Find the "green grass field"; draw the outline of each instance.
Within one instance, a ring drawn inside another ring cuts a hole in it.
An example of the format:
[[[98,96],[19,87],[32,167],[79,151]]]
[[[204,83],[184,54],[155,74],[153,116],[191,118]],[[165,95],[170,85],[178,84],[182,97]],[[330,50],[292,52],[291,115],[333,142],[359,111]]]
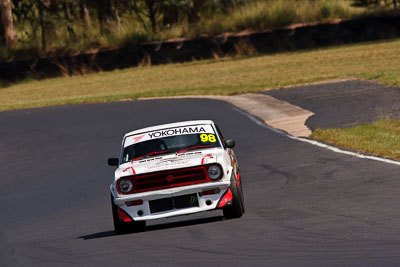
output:
[[[400,39],[388,41],[335,47],[315,50],[248,57],[225,58],[218,60],[195,61],[188,63],[135,68],[90,74],[81,76],[65,77],[35,81],[28,81],[6,87],[0,88],[0,111],[23,108],[87,102],[100,102],[124,99],[135,99],[139,97],[171,96],[178,95],[205,95],[219,94],[223,95],[257,91],[329,79],[354,77],[367,80],[376,80],[389,85],[400,85]]]
[[[382,120],[371,124],[365,124],[344,129],[328,129],[324,130],[318,129],[312,133],[311,138],[342,147],[353,150],[366,152],[374,155],[400,160],[400,120]]]

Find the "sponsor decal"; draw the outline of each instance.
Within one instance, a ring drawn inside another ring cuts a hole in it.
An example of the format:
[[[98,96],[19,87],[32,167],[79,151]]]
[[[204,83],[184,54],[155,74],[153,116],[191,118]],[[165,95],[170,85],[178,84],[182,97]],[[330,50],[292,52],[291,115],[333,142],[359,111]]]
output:
[[[164,169],[168,167],[175,167],[173,168],[185,167],[190,166],[189,162],[185,160],[186,161],[174,161],[170,162],[166,161],[164,162],[160,162],[155,165],[151,166],[146,166],[145,169],[150,170],[155,170]]]
[[[196,126],[194,127],[187,127],[171,129],[165,130],[157,131],[150,133],[148,133],[148,136],[151,138],[149,139],[157,138],[166,137],[170,136],[187,134],[200,133],[206,133],[206,131],[204,127],[202,126]]]
[[[140,142],[140,141],[145,135],[144,134],[142,135],[132,137],[132,143],[134,144]]]
[[[156,163],[155,165],[158,167],[172,166],[177,165],[184,165],[188,164],[188,161],[183,158],[179,158],[175,157],[173,158],[163,159]]]
[[[181,158],[175,157],[176,158],[171,158],[160,160],[160,164],[163,163],[168,162],[172,163],[173,162],[178,162],[183,160],[185,159]]]
[[[192,206],[197,206],[197,197],[195,195],[191,195],[189,201],[190,206],[194,207]]]

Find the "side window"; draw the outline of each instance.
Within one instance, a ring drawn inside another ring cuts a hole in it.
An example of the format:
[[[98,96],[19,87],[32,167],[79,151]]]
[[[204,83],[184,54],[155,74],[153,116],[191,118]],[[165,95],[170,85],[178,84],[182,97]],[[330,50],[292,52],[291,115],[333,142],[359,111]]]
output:
[[[222,142],[225,140],[223,135],[218,126],[215,124],[217,132],[220,137]]]

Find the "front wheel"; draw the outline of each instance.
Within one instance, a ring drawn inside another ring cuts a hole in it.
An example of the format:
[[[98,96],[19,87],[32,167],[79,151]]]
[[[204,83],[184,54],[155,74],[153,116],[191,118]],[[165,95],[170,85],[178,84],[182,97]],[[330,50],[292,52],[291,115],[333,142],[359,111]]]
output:
[[[113,220],[115,233],[118,235],[135,232],[139,232],[145,228],[145,221],[135,222],[136,221],[129,222],[125,222],[121,221],[118,215],[118,207],[119,206],[115,205],[113,196],[111,194],[111,201]]]
[[[227,207],[223,208],[223,212],[225,219],[241,218],[245,211],[244,204],[244,199],[242,185],[242,181],[240,180],[238,181],[237,182],[235,178],[231,179],[231,184],[230,189],[232,193],[232,205]]]

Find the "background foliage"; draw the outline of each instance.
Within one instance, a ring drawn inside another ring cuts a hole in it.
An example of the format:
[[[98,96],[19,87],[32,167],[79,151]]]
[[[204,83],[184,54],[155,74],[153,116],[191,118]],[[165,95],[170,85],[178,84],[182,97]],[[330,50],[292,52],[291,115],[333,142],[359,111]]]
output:
[[[355,0],[351,1],[345,0],[12,0],[12,11],[16,36],[16,44],[12,47],[7,47],[4,42],[0,42],[0,60],[19,58],[28,58],[57,53],[76,53],[98,49],[114,48],[147,41],[164,40],[174,38],[189,38],[206,35],[214,35],[226,32],[256,31],[265,30],[286,26],[295,23],[302,23],[326,21],[339,18],[345,19],[373,13],[397,9],[397,0]]]

